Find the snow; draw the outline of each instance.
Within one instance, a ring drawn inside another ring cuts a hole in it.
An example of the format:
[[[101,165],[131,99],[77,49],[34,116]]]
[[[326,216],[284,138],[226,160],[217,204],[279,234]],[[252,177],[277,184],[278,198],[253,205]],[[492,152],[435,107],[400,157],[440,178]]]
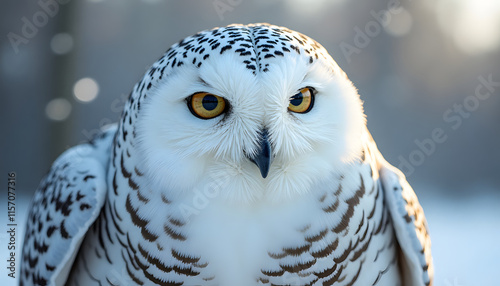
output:
[[[419,199],[424,209],[430,231],[435,272],[435,286],[494,286],[499,285],[497,276],[500,266],[500,194],[497,190],[496,195],[491,192],[485,193],[476,192],[469,197],[463,197],[456,199],[443,195],[438,197],[428,195],[424,197],[420,196]]]

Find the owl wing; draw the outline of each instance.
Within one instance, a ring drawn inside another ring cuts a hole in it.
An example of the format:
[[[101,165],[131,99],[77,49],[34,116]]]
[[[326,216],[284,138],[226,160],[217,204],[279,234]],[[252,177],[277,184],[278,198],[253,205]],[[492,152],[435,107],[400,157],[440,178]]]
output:
[[[30,207],[23,248],[23,254],[21,264],[21,285],[64,285],[80,246],[87,231],[98,216],[105,200],[106,190],[106,173],[111,145],[116,128],[111,128],[101,134],[89,143],[74,147],[66,151],[56,160],[36,191]]]
[[[390,213],[398,242],[402,251],[401,252],[403,276],[404,285],[416,286],[427,285],[432,285],[433,271],[433,266],[431,252],[431,244],[426,221],[422,207],[419,203],[416,195],[402,172],[382,159],[379,169],[381,182],[384,192],[385,201]]]

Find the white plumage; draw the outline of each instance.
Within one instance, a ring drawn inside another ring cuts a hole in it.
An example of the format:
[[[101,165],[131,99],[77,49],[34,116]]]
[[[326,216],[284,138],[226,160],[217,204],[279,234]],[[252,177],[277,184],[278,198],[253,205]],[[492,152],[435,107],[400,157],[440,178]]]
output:
[[[325,50],[312,39],[286,28],[263,24],[229,26],[201,32],[174,45],[151,68],[133,90],[117,128],[107,130],[90,144],[76,147],[58,159],[36,193],[29,219],[23,253],[22,280],[23,285],[39,284],[103,285],[431,285],[433,273],[429,239],[424,215],[415,195],[402,174],[387,163],[379,153],[367,129],[361,101],[354,86]]]

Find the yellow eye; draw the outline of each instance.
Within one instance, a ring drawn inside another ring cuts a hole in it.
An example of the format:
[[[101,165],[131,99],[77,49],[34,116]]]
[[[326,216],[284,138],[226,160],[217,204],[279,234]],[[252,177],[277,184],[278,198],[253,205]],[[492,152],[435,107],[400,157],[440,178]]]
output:
[[[288,109],[289,110],[296,113],[305,113],[309,112],[312,108],[314,103],[314,96],[312,88],[307,87],[302,89],[296,94],[291,97]]]
[[[210,119],[218,116],[227,110],[226,106],[227,106],[225,99],[219,96],[212,94],[204,92],[195,93],[195,94],[188,98],[188,106],[191,112],[197,117],[203,119]]]

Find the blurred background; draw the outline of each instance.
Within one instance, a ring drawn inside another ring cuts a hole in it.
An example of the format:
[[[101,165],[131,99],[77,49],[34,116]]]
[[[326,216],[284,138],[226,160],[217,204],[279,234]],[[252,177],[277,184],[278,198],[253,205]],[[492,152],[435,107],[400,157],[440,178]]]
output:
[[[500,0],[355,0],[257,0],[164,1],[156,0],[129,1],[117,0],[36,0],[3,1],[0,13],[0,125],[1,131],[0,152],[2,187],[0,210],[0,265],[1,281],[14,284],[6,275],[7,243],[7,199],[6,188],[8,171],[17,173],[17,242],[21,243],[24,220],[31,196],[53,160],[66,149],[91,138],[101,126],[117,121],[129,93],[148,67],[174,43],[201,30],[236,23],[266,22],[287,27],[312,37],[323,45],[355,84],[364,102],[370,130],[386,159],[405,173],[424,207],[431,232],[436,275],[435,285],[455,286],[498,285],[496,272],[500,267],[500,121]]]

